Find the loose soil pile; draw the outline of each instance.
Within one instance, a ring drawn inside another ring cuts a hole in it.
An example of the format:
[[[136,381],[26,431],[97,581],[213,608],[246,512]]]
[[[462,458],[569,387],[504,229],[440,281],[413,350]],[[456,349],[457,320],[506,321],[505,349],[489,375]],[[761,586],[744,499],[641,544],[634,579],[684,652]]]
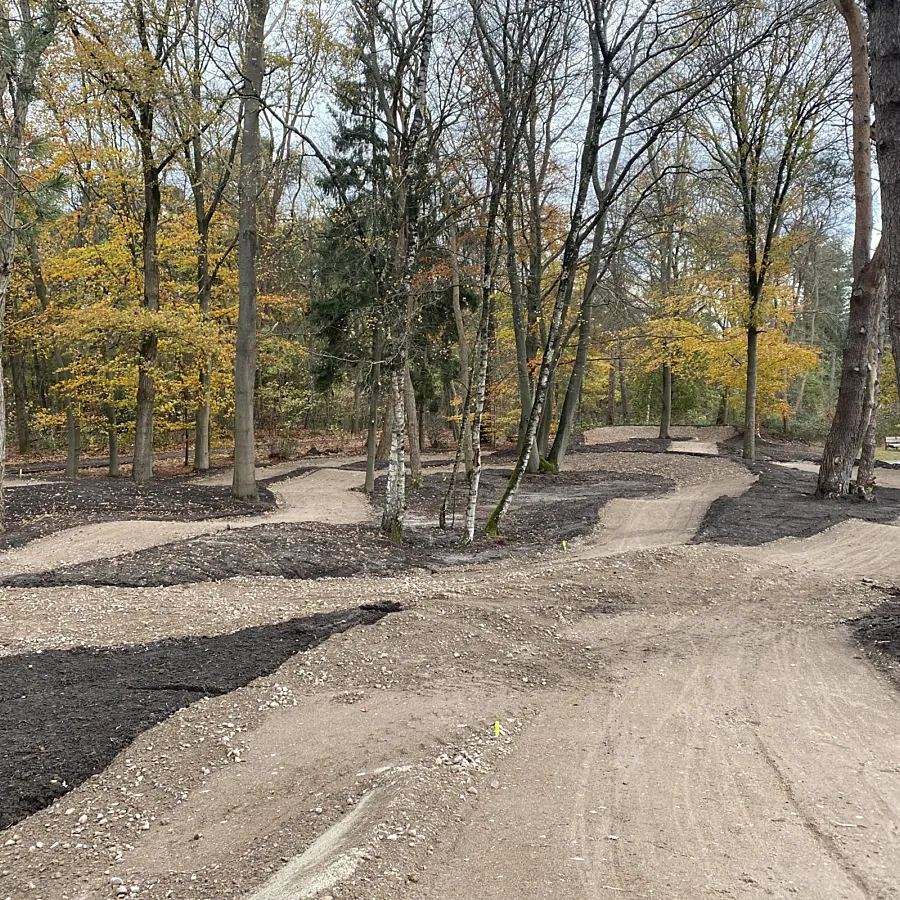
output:
[[[305,617],[213,637],[187,637],[118,648],[84,648],[0,657],[0,773],[0,831],[44,807],[103,769],[141,733],[203,697],[225,695],[275,670],[294,654],[314,648],[332,636],[355,627],[371,625],[401,608],[396,604],[379,604]]]
[[[202,485],[185,478],[164,480],[138,485],[129,480],[90,478],[20,486],[5,493],[6,528],[0,536],[0,550],[21,546],[30,541],[67,528],[111,521],[148,519],[189,522],[207,519],[257,515],[275,508],[275,498],[265,485],[260,486],[260,503],[250,504],[237,502],[230,497],[230,488]]]
[[[767,463],[758,463],[750,467],[760,478],[749,490],[739,497],[722,497],[713,503],[694,539],[694,543],[711,542],[747,546],[756,546],[787,537],[810,537],[848,519],[857,519],[880,524],[893,524],[900,518],[900,490],[879,488],[876,502],[869,502],[850,497],[837,500],[819,500],[815,498],[816,475]]]

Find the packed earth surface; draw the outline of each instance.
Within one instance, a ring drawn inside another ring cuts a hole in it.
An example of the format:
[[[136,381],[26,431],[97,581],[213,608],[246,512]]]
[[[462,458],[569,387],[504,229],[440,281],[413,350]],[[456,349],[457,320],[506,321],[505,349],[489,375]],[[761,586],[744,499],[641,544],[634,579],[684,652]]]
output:
[[[396,548],[377,529],[383,474],[369,503],[361,460],[337,455],[303,459],[260,468],[261,503],[240,507],[228,498],[228,470],[135,487],[102,479],[17,479],[8,494],[10,524],[0,558],[0,899],[347,900],[547,900],[643,897],[677,900],[724,897],[894,900],[900,890],[900,471],[878,468],[878,502],[814,500],[816,448],[761,442],[759,463],[744,465],[729,429],[675,429],[671,441],[657,441],[653,429],[607,428],[587,431],[560,474],[528,475],[499,540],[459,546],[465,482],[450,499],[447,532],[435,524],[453,474],[449,455],[427,456],[421,487],[410,489],[405,542]],[[487,457],[479,524],[501,492],[513,460],[501,452]]]

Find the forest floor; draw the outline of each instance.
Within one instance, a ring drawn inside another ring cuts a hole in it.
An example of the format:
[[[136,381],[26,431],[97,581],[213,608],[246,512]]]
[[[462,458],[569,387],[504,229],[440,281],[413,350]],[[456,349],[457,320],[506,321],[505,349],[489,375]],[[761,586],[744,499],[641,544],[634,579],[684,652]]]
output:
[[[0,575],[0,900],[85,900],[118,897],[184,900],[397,900],[617,898],[899,898],[900,874],[900,486],[880,477],[879,503],[819,503],[812,497],[814,449],[779,443],[750,469],[737,459],[727,430],[683,430],[664,443],[638,428],[588,431],[562,475],[528,478],[502,541],[464,550],[433,525],[450,476],[446,456],[429,457],[422,488],[410,494],[407,544],[398,551],[379,538],[358,460],[342,457],[297,460],[260,471],[266,488],[259,509],[233,510],[227,498],[228,472],[162,482],[146,490],[95,479],[19,486],[7,496],[18,505]],[[487,460],[484,513],[499,492],[511,460],[501,454]]]

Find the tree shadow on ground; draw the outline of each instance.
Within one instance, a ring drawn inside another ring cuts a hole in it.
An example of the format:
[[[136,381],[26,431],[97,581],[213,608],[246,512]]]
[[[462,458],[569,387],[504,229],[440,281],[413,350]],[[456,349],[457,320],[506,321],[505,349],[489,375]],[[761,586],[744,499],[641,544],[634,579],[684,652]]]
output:
[[[0,657],[0,830],[43,808],[103,769],[138,735],[203,697],[224,695],[274,671],[296,653],[313,649],[333,635],[378,622],[387,614],[401,610],[399,604],[381,604],[324,613],[212,637],[187,637],[117,648],[80,648]]]

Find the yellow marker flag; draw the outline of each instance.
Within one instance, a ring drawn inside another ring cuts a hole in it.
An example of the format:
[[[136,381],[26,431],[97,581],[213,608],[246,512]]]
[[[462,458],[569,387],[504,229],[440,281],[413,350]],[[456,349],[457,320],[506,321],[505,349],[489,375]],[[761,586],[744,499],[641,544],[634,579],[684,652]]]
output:
[[[495,737],[499,737],[501,734],[501,729],[500,720],[494,722],[494,733]]]

